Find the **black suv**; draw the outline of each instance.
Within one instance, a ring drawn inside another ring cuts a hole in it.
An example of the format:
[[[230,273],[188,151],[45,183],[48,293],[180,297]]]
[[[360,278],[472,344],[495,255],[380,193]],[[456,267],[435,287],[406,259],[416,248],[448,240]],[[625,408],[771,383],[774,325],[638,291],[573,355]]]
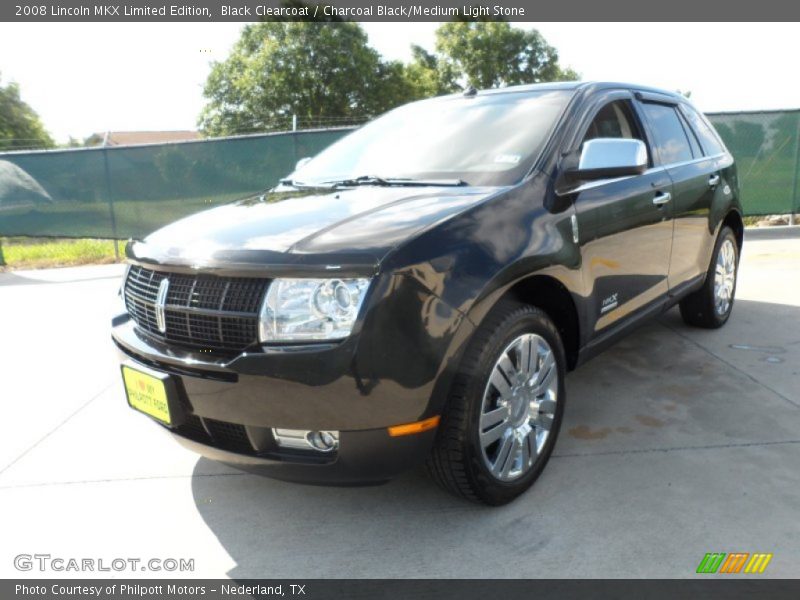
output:
[[[399,107],[338,141],[265,193],[183,219],[127,246],[128,268],[113,329],[129,403],[164,425],[185,445],[213,459],[279,478],[318,483],[380,483],[425,460],[433,477],[452,492],[490,505],[508,502],[528,488],[542,471],[553,449],[564,414],[565,374],[647,319],[678,303],[685,322],[710,329],[725,324],[732,310],[743,226],[734,161],[708,122],[682,95],[617,83],[568,83],[525,86],[442,97]]]

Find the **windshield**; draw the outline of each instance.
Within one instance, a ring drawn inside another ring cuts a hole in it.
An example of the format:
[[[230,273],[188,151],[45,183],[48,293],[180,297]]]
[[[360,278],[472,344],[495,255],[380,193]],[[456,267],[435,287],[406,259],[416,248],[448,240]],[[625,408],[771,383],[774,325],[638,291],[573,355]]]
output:
[[[329,147],[291,175],[290,179],[299,184],[322,184],[368,176],[386,179],[461,180],[471,185],[509,185],[521,180],[530,169],[542,148],[550,131],[569,100],[571,92],[560,90],[535,92],[494,94],[444,98],[405,105],[378,118]]]

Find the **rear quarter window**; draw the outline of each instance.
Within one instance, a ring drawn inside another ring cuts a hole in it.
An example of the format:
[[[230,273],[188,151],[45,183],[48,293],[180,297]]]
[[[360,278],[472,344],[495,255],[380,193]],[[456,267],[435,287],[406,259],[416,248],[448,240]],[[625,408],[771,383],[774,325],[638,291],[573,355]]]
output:
[[[724,153],[725,149],[718,137],[706,120],[692,107],[688,105],[682,105],[681,109],[698,137],[703,150],[706,156],[711,156]]]

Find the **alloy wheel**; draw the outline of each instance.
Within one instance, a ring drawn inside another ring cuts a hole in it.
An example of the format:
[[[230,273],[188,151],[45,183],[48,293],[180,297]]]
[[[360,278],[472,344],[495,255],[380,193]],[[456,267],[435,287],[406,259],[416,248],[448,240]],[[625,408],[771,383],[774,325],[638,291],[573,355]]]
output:
[[[732,240],[725,239],[719,249],[715,268],[714,283],[714,304],[716,312],[720,316],[725,315],[732,304],[736,273],[736,253]]]
[[[479,439],[484,461],[492,476],[501,481],[510,482],[521,477],[531,470],[548,439],[552,428],[558,399],[559,377],[554,352],[546,340],[539,335],[528,333],[517,337],[502,351],[491,371],[483,396],[479,426]]]

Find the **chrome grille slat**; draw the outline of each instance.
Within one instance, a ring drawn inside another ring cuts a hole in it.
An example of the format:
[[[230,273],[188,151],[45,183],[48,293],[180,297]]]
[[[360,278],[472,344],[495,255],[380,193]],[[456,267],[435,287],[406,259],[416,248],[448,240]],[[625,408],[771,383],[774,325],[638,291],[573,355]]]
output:
[[[187,307],[191,304],[191,300],[193,295],[197,280],[195,279],[191,282],[191,286],[186,302]],[[186,328],[189,339],[193,341],[192,329],[191,324],[191,320],[187,315],[186,320]]]
[[[270,280],[264,279],[160,272],[132,265],[126,280],[124,291],[127,309],[139,329],[159,339],[191,349],[228,354],[238,353],[258,342],[258,311]],[[155,303],[159,285],[165,277],[169,279],[169,287],[165,305],[166,332],[160,333],[155,313]]]
[[[257,316],[257,313],[244,312],[228,311],[213,309],[209,309],[194,307],[187,307],[185,306],[165,304],[165,309],[175,312],[205,316],[234,317],[245,318]]]
[[[227,295],[230,287],[230,281],[226,282],[220,299],[219,308],[220,312],[223,308],[225,301]],[[218,336],[221,343],[224,339],[224,333],[222,325],[222,319],[218,319]]]

